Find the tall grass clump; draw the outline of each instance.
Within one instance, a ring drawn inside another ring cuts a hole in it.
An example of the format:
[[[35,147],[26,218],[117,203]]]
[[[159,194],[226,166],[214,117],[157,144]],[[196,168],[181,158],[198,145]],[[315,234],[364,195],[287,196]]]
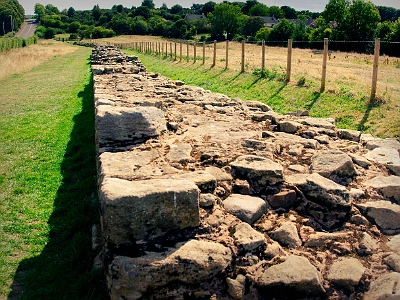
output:
[[[33,44],[37,44],[38,40],[37,36],[33,36],[31,37],[26,39],[17,37],[0,37],[0,52],[7,51],[12,49],[25,47]]]

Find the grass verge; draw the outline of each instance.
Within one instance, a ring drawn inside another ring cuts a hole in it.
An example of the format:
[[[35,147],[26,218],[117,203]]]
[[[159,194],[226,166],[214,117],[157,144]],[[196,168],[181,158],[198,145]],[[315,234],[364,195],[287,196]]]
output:
[[[337,127],[342,128],[358,130],[381,137],[393,137],[400,140],[400,99],[386,100],[378,99],[372,103],[363,93],[353,93],[357,88],[348,83],[344,82],[336,90],[319,91],[320,83],[303,77],[295,78],[289,83],[284,82],[285,73],[283,69],[266,70],[262,76],[256,72],[250,73],[246,72],[242,73],[230,69],[212,68],[199,62],[181,62],[129,50],[126,50],[128,54],[137,54],[149,71],[157,72],[172,79],[182,80],[191,85],[199,86],[212,91],[225,94],[232,98],[238,97],[244,100],[257,100],[265,103],[272,107],[276,112],[285,113],[301,110],[308,110],[313,117],[330,117],[335,118]]]
[[[98,206],[96,192],[96,177],[94,131],[93,93],[89,60],[90,48],[79,48],[72,53],[54,57],[29,72],[10,76],[1,81],[0,101],[0,167],[0,298],[17,299],[101,299],[104,294],[102,272],[91,269],[95,253],[91,249],[91,226],[98,221]]]

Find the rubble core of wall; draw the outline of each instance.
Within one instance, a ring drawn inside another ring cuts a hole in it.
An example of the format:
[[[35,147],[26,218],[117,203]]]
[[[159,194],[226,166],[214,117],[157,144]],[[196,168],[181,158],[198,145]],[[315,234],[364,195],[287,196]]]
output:
[[[379,139],[357,131],[336,128],[334,120],[311,118],[305,110],[285,115],[279,114],[261,102],[234,99],[149,72],[136,57],[127,56],[114,47],[98,46],[92,53],[92,64],[94,87],[99,196],[101,207],[101,240],[102,258],[111,299],[377,299],[400,298],[400,143],[393,139]]]

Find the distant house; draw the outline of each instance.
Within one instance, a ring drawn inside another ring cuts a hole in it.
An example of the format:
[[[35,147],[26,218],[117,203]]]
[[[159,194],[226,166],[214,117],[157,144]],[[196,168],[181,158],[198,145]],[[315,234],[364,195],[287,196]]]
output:
[[[280,21],[280,19],[278,19],[274,16],[270,17],[265,16],[261,18],[264,20],[264,26],[270,29],[274,28]]]
[[[282,20],[274,16],[270,17],[269,17],[266,16],[261,18],[264,20],[264,26],[270,29],[272,29]],[[298,19],[287,19],[288,21],[298,25],[302,22],[300,21],[304,21],[306,27],[310,27],[312,28],[316,27],[317,23],[316,24],[316,19],[306,19],[302,20]]]
[[[186,14],[184,20],[188,23],[198,20],[207,20],[206,16],[203,14]]]
[[[297,25],[299,25],[301,22],[302,21],[304,22],[306,27],[310,27],[312,28],[316,27],[316,19],[302,19],[304,20],[296,19],[287,19],[288,21],[293,23]]]

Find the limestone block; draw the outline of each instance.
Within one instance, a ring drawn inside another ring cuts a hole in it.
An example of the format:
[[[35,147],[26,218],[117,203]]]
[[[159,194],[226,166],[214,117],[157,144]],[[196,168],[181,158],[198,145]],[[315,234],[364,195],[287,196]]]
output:
[[[343,258],[333,263],[328,272],[327,278],[330,282],[332,284],[338,287],[343,288],[348,291],[354,291],[354,288],[357,286],[363,275],[365,270],[364,266],[360,263],[358,259],[354,258]]]
[[[399,254],[400,254],[400,235],[398,235],[390,237],[390,239],[386,244],[391,250]]]
[[[280,121],[278,125],[279,125],[279,127],[280,131],[293,134],[303,127],[303,125],[297,122],[293,121]]]
[[[390,268],[396,272],[400,272],[400,255],[395,253],[392,253],[392,254],[385,258],[384,261]]]
[[[302,245],[302,243],[298,234],[296,224],[292,222],[285,222],[281,224],[281,226],[276,229],[272,232],[271,233],[270,237],[276,241],[278,241],[280,244],[289,248],[294,248]]]
[[[198,284],[211,278],[227,268],[233,258],[230,249],[218,243],[205,241],[190,240],[190,241],[178,244],[173,248],[166,252],[157,253],[149,252],[145,255],[141,257],[132,258],[121,256],[115,257],[109,268],[107,279],[110,292],[111,300],[128,299],[139,299],[145,293],[159,287],[167,286],[173,282],[179,282],[189,284]]]
[[[194,182],[198,187],[202,193],[213,193],[213,192],[217,186],[217,181],[215,177],[209,173],[205,171],[201,170],[197,171],[181,174],[174,177],[177,179],[186,179]]]
[[[400,176],[400,160],[399,151],[398,149],[388,148],[375,148],[375,149],[371,151],[364,155],[367,159],[373,162],[384,165],[396,175]]]
[[[260,198],[244,195],[237,194],[233,194],[223,201],[223,205],[226,210],[237,217],[241,220],[247,223],[252,224],[256,221],[265,213],[266,209],[266,204],[264,200]]]
[[[393,204],[388,201],[380,200],[382,201],[372,201],[355,205],[362,210],[366,217],[372,219],[382,232],[386,234],[395,234],[400,232],[400,206],[396,204]]]
[[[218,183],[219,182],[223,181],[232,182],[233,178],[230,174],[219,168],[217,167],[212,166],[205,168],[205,171],[209,173],[215,177]]]
[[[377,190],[381,193],[386,197],[394,200],[398,203],[400,204],[400,177],[398,176],[378,176],[374,178],[365,182],[365,185],[373,188]]]
[[[283,181],[283,167],[279,164],[267,158],[251,155],[247,155],[238,157],[234,162],[230,163],[235,176],[241,179],[245,179],[250,182],[250,184],[254,183],[259,186],[272,185]]]
[[[350,234],[352,233],[344,232],[339,232],[329,233],[321,232],[317,232],[317,233],[309,235],[308,239],[307,240],[304,245],[306,247],[320,247],[324,246],[328,243],[331,243],[336,241],[345,240],[352,235]]]
[[[185,164],[192,160],[191,154],[192,148],[190,144],[188,143],[181,143],[179,144],[174,144],[170,145],[170,150],[167,156],[168,161],[172,162],[176,162],[180,163]]]
[[[339,207],[346,208],[350,208],[351,203],[349,193],[345,187],[334,182],[322,176],[317,173],[310,174],[302,174],[287,176],[286,181],[299,187],[307,198],[320,204],[333,208]]]
[[[107,242],[116,244],[129,242],[133,240],[138,240],[162,236],[170,230],[175,229],[181,229],[199,226],[199,190],[193,182],[186,180],[158,179],[139,181],[129,181],[113,178],[107,178],[101,183],[99,195],[102,210],[103,230],[103,235]]]
[[[227,278],[226,283],[227,281],[228,288],[227,292],[232,298],[240,300],[241,298],[242,300],[245,292],[245,283],[246,279],[244,275],[239,274],[236,279]]]
[[[373,150],[377,148],[385,148],[399,150],[400,148],[400,142],[393,138],[389,138],[385,139],[369,137],[370,138],[366,139],[366,143],[365,147],[370,150]]]
[[[275,297],[291,299],[295,294],[297,298],[325,295],[325,290],[322,285],[320,276],[317,269],[304,257],[297,256],[291,255],[293,256],[288,256],[284,262],[270,267],[264,270],[258,281],[258,285],[263,295],[268,295],[269,298]]]
[[[159,136],[162,132],[166,131],[166,122],[163,111],[154,107],[137,107],[133,108],[125,107],[117,107],[106,105],[99,105],[96,109],[96,129],[98,142],[100,146],[117,143],[127,143],[135,141]]]
[[[338,133],[339,138],[348,140],[356,142],[359,142],[360,140],[361,135],[361,131],[352,130],[348,129],[340,129],[339,128]]]
[[[270,197],[269,202],[272,208],[288,208],[292,206],[296,203],[297,197],[296,192],[292,190],[285,190],[287,191],[282,191]]]
[[[278,141],[283,141],[289,144],[290,145],[300,144],[304,146],[306,148],[314,149],[318,149],[319,148],[319,144],[317,140],[303,138],[299,136],[282,132],[277,132],[276,131],[275,136]]]
[[[371,283],[369,291],[364,294],[364,300],[390,299],[400,299],[400,273],[394,272],[379,276],[375,281]]]
[[[310,118],[300,119],[299,122],[301,123],[309,126],[321,128],[330,129],[334,129],[335,127],[334,120],[332,119],[314,118],[308,117]]]
[[[263,234],[257,231],[251,227],[248,223],[243,222],[235,226],[235,232],[233,235],[236,244],[241,248],[246,251],[250,251],[254,250],[260,246],[265,244],[265,238]]]
[[[332,150],[322,151],[312,157],[310,167],[311,171],[319,174],[323,176],[328,178],[333,175],[336,175],[342,177],[353,177],[357,175],[357,173],[351,158],[342,151]]]
[[[359,255],[370,255],[372,254],[378,250],[378,246],[377,244],[371,237],[368,233],[364,232],[362,235],[362,237],[358,247],[358,251],[357,251]]]

